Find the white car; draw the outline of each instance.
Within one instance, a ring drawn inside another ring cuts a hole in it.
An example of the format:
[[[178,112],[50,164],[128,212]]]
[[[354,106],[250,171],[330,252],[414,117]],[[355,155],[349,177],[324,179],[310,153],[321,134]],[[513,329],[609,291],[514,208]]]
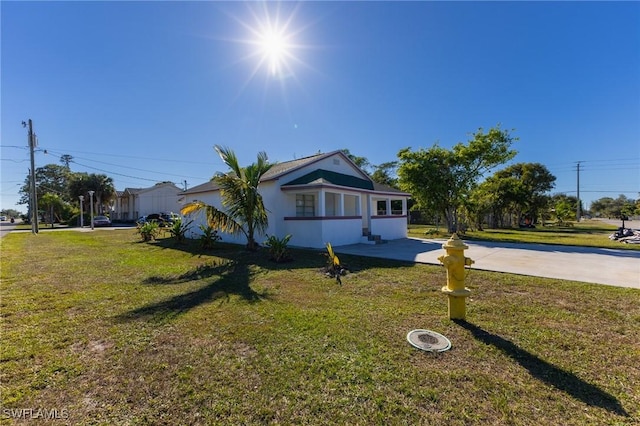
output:
[[[0,217],[0,221],[5,221],[7,220],[7,216],[3,216],[5,215],[1,216]]]

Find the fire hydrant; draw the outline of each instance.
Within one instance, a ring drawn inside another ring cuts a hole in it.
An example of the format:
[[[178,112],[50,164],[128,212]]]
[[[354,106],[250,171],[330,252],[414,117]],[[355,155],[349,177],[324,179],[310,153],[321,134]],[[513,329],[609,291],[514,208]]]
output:
[[[442,292],[448,296],[448,310],[450,319],[465,319],[466,315],[466,309],[465,298],[471,294],[471,291],[465,287],[465,266],[470,266],[475,262],[471,259],[464,256],[464,250],[469,248],[459,238],[455,232],[451,238],[442,245],[447,254],[437,258],[447,268],[447,285],[442,288]]]

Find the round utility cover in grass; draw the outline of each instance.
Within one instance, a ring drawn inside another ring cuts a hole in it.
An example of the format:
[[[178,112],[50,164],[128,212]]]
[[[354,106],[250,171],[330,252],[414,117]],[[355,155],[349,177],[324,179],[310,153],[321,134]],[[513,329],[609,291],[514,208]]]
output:
[[[436,332],[428,330],[419,329],[410,331],[407,335],[407,339],[411,345],[419,349],[432,352],[442,352],[451,348],[451,342],[444,336]]]

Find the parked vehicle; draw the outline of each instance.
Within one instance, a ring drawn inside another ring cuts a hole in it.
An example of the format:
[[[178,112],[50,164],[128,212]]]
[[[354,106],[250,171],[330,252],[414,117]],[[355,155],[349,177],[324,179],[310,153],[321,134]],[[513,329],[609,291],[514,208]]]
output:
[[[168,213],[163,213],[161,214],[164,219],[172,224],[179,220],[182,220],[182,218],[178,215],[172,212]]]
[[[107,226],[111,226],[111,222],[109,218],[105,216],[94,216],[94,218],[93,222],[95,227]]]
[[[177,214],[173,213],[155,213],[140,217],[135,223],[141,224],[145,224],[144,223],[153,221],[157,222],[159,226],[164,227],[168,227],[173,225],[177,220],[182,219]]]
[[[7,216],[0,216],[0,221],[5,221],[7,220]]]

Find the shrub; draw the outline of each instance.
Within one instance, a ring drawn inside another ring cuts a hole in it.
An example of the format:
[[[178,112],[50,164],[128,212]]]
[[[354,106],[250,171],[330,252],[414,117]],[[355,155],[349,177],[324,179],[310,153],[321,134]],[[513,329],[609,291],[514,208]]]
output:
[[[200,225],[199,227],[203,234],[200,237],[200,244],[202,249],[209,249],[213,247],[215,243],[222,238],[217,234],[217,230],[209,226]]]
[[[138,224],[137,229],[138,233],[141,237],[144,242],[155,240],[159,232],[159,227],[158,223],[154,221],[149,221],[151,222],[147,222],[140,224]]]
[[[284,262],[292,260],[289,254],[287,245],[292,235],[289,234],[279,240],[276,236],[271,236],[267,235],[267,239],[264,243],[269,249],[270,259],[278,263]]]
[[[182,219],[177,219],[171,225],[169,229],[170,234],[174,238],[175,242],[180,243],[185,241],[187,232],[191,227],[193,220],[183,223]]]

